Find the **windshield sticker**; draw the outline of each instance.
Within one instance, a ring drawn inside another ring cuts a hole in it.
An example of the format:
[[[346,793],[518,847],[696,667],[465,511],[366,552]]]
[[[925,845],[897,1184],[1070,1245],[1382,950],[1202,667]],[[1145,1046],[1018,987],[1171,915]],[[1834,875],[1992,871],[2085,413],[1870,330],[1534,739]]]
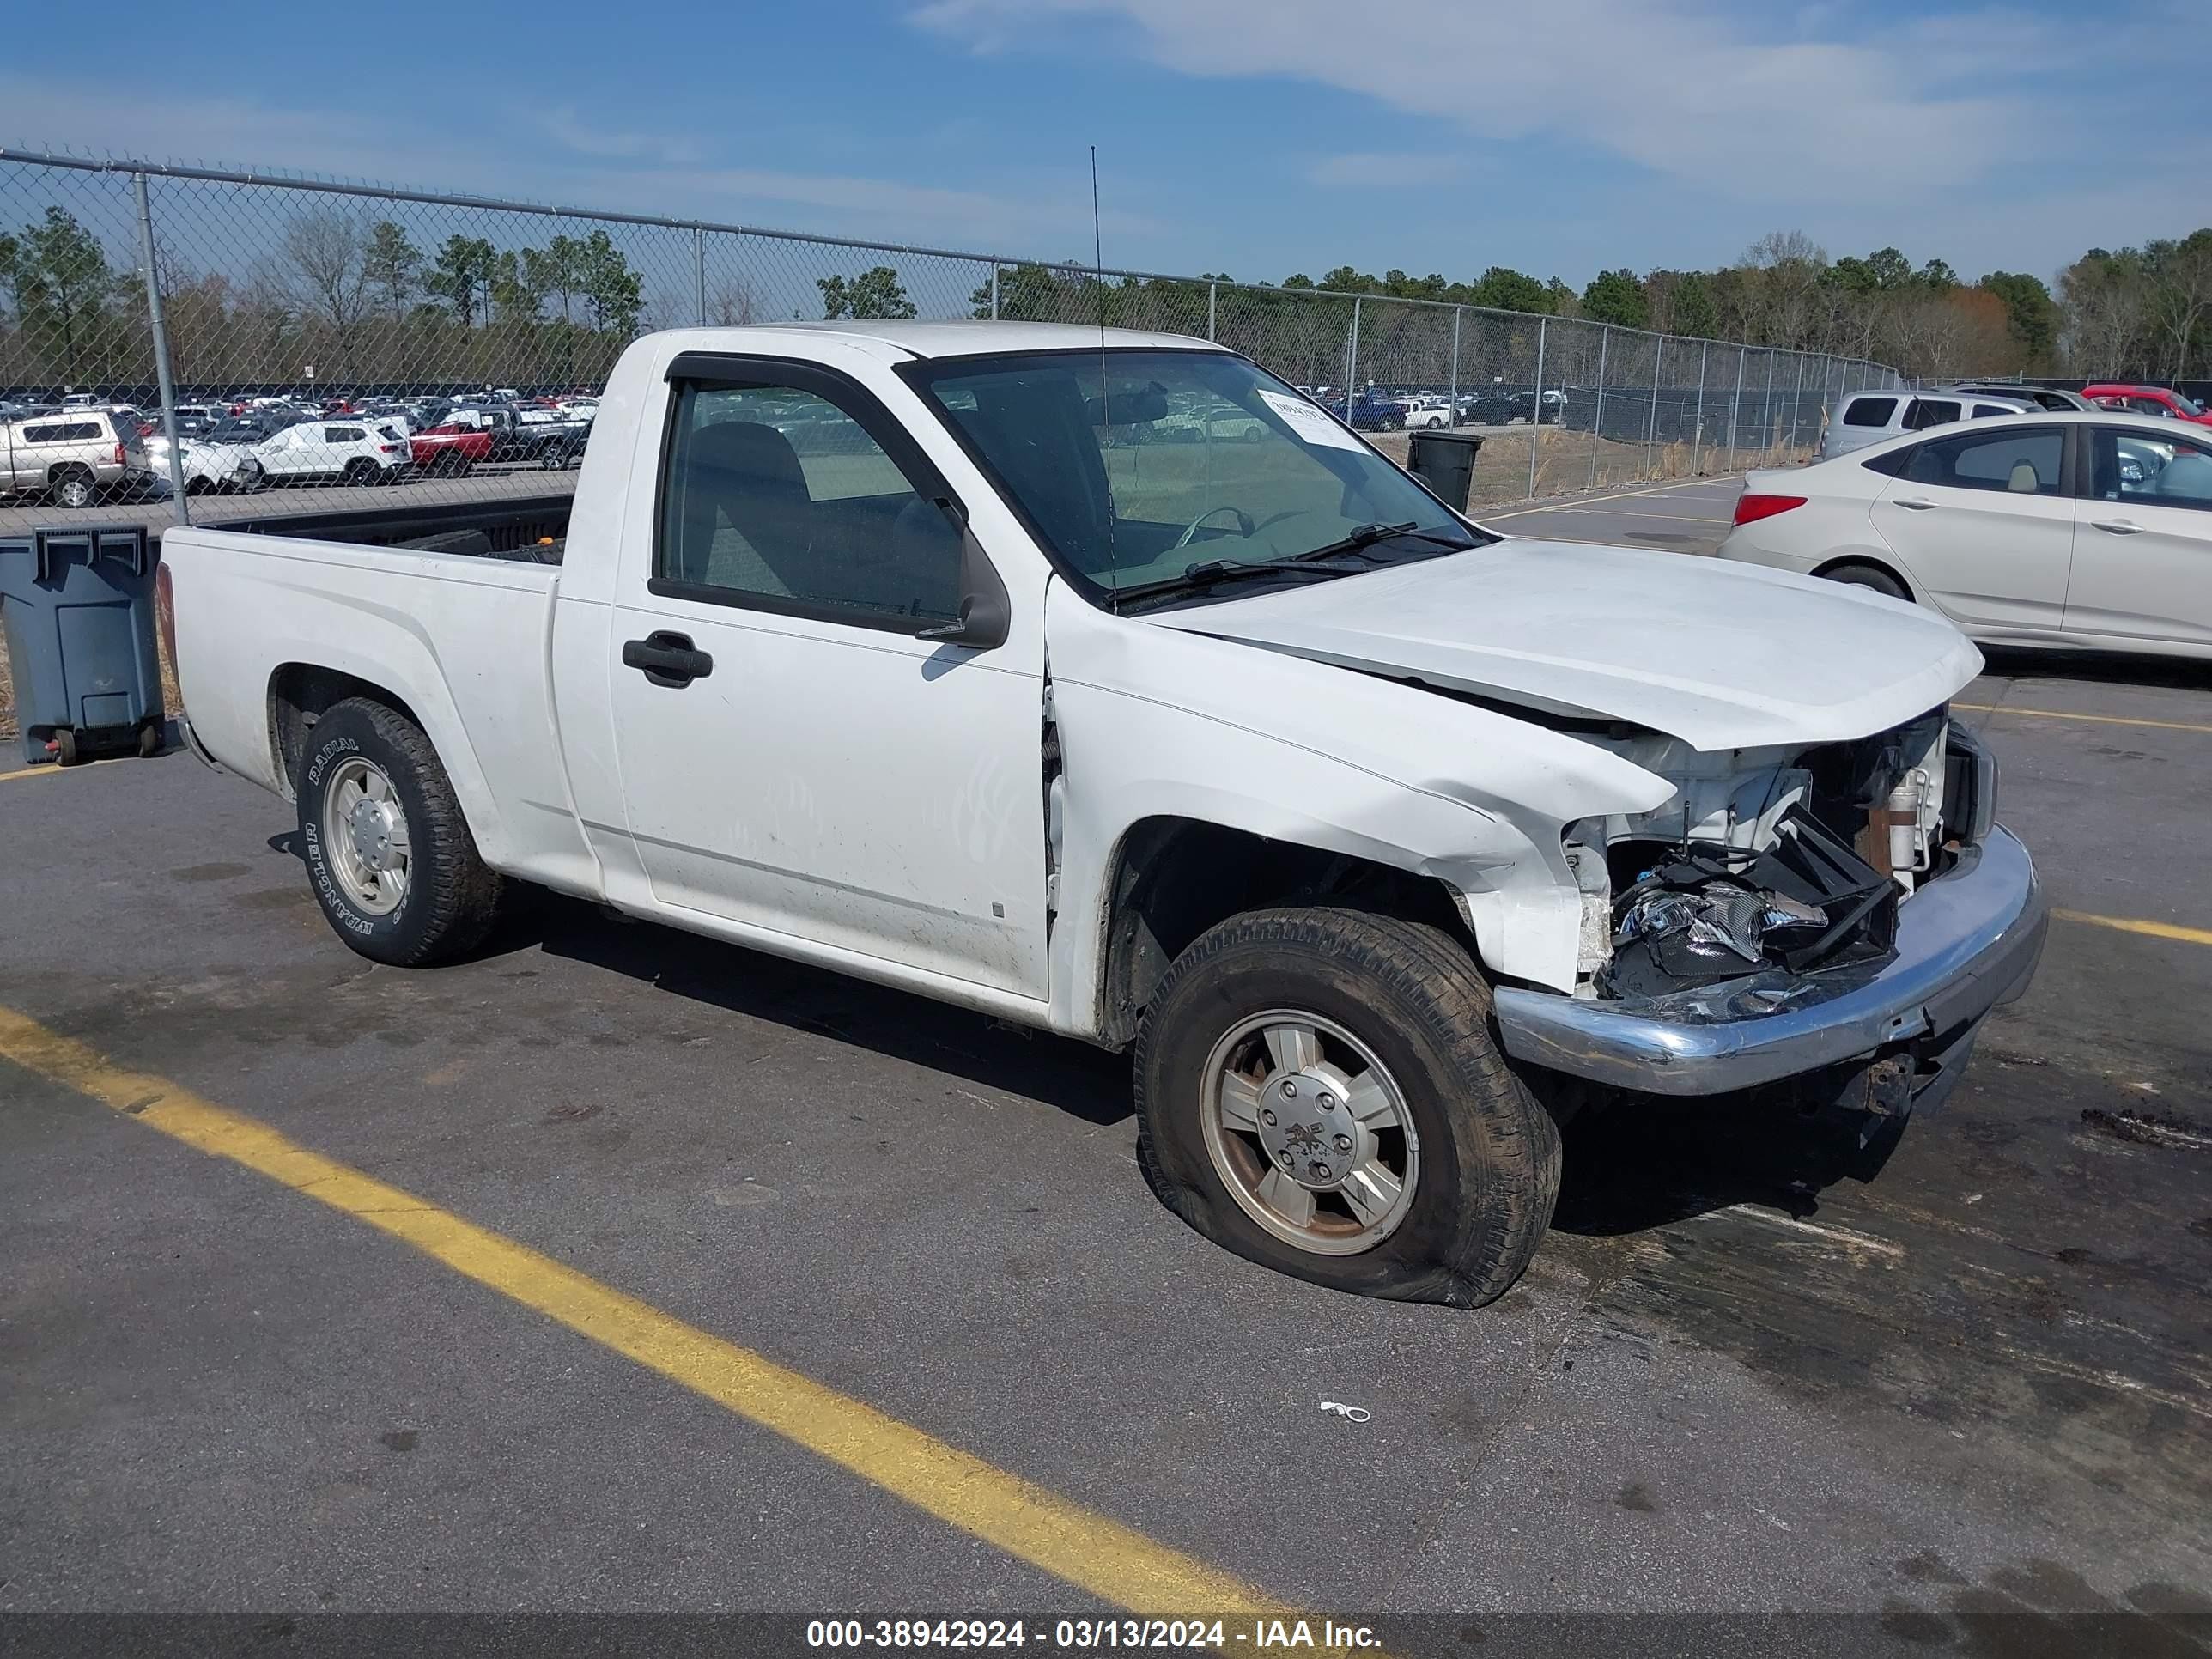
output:
[[[1261,388],[1257,394],[1298,437],[1306,442],[1364,453],[1364,447],[1346,428],[1328,412],[1300,397],[1279,393]]]

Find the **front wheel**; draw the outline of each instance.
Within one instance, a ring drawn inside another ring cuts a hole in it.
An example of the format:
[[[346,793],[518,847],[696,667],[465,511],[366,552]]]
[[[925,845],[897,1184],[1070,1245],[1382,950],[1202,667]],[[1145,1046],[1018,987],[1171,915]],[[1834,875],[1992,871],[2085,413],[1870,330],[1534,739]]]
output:
[[[326,918],[352,950],[374,961],[404,966],[428,965],[463,954],[482,941],[494,921],[501,882],[483,863],[445,769],[428,737],[408,719],[380,703],[351,698],[331,707],[313,728],[297,789],[300,829],[313,890]]]
[[[52,481],[53,492],[58,505],[71,509],[81,509],[93,506],[98,491],[92,474],[79,469],[63,470]]]
[[[1560,1157],[1556,1125],[1504,1064],[1490,1034],[1490,992],[1463,949],[1437,927],[1338,908],[1285,908],[1240,915],[1200,938],[1170,969],[1139,1026],[1136,1064],[1140,1163],[1162,1201],[1201,1233],[1257,1263],[1336,1289],[1370,1296],[1477,1307],[1502,1295],[1522,1273],[1548,1224],[1559,1187]]]

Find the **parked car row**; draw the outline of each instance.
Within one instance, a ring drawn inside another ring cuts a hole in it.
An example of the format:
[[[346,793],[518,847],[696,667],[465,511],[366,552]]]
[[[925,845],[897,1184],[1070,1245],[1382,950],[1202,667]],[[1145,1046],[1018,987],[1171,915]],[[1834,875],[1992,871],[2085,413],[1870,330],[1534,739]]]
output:
[[[517,462],[558,471],[579,461],[590,435],[596,404],[420,399],[326,410],[280,399],[258,398],[179,404],[175,412],[179,474],[187,492],[256,489],[271,484],[335,483],[365,486],[422,477],[453,479],[487,462]],[[131,405],[79,401],[63,406],[0,405],[0,495],[39,494],[73,509],[118,493],[165,494],[173,488],[165,422]]]

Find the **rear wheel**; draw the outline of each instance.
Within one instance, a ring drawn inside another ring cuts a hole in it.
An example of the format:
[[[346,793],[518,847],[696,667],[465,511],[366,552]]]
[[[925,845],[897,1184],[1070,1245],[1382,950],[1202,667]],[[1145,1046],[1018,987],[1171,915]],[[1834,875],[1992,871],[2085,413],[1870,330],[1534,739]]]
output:
[[[1158,1195],[1198,1231],[1257,1263],[1356,1294],[1476,1306],[1501,1296],[1523,1272],[1549,1222],[1560,1176],[1557,1127],[1504,1064],[1490,1036],[1490,992],[1462,947],[1437,928],[1348,909],[1281,908],[1233,917],[1193,944],[1164,980],[1139,1028],[1136,1065],[1140,1161]]]
[[[1847,585],[1861,586],[1897,599],[1910,601],[1911,596],[1902,583],[1890,573],[1871,564],[1849,563],[1837,566],[1820,574],[1825,579]]]
[[[325,915],[352,950],[374,960],[404,966],[426,965],[463,954],[482,940],[495,918],[501,880],[483,864],[445,769],[426,735],[407,718],[380,703],[353,698],[333,705],[313,727],[298,788],[299,823],[312,885]]]
[[[381,471],[374,462],[362,457],[348,462],[342,473],[343,483],[352,487],[367,487],[378,482]]]
[[[65,467],[57,471],[50,481],[56,501],[60,506],[73,509],[81,509],[93,506],[97,495],[96,483],[92,473],[82,467]]]

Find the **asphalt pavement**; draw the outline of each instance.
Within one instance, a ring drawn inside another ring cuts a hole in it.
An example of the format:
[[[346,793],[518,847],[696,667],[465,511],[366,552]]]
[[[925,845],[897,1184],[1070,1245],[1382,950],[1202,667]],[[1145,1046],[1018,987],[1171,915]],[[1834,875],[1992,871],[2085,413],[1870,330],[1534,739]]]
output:
[[[1206,1244],[1154,1202],[1134,1165],[1126,1060],[548,896],[525,898],[476,960],[431,972],[375,968],[344,950],[309,899],[289,807],[180,756],[0,777],[0,1614],[231,1613],[296,1645],[362,1612],[1021,1619],[1038,1643],[1060,1619],[1272,1607],[1373,1627],[1399,1652],[1608,1651],[2197,1652],[2212,1644],[2212,885],[2201,781],[2212,757],[2212,672],[2122,660],[2002,659],[1962,698],[2002,762],[2002,806],[2063,911],[2031,994],[1993,1018],[1963,1089],[1871,1171],[1823,1127],[1728,1103],[1635,1102],[1571,1126],[1559,1220],[1522,1285],[1479,1313],[1360,1301],[1279,1278]],[[1709,551],[1736,485],[1708,481],[1487,515],[1501,529]],[[0,1628],[56,1647],[106,1627],[16,1620]]]

